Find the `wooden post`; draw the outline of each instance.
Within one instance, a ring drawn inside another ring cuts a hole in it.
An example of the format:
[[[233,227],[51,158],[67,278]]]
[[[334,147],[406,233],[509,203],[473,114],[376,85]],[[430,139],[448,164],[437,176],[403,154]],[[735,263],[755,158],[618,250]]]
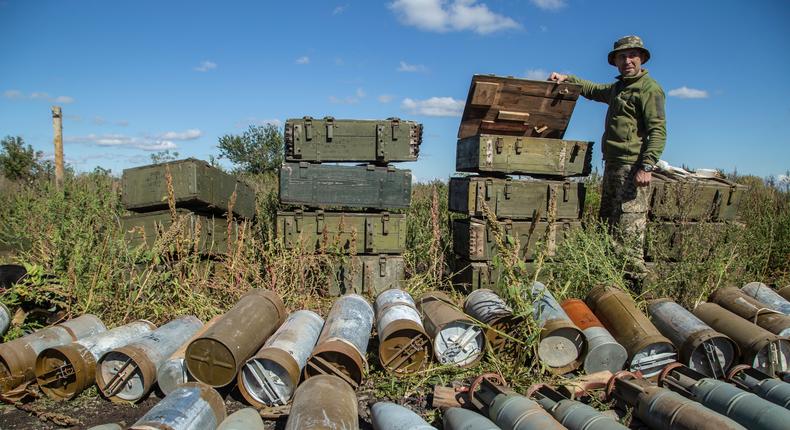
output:
[[[63,150],[62,127],[62,114],[61,107],[57,106],[52,106],[52,113],[54,134],[55,160],[55,180],[57,188],[62,188],[64,180],[64,157]]]

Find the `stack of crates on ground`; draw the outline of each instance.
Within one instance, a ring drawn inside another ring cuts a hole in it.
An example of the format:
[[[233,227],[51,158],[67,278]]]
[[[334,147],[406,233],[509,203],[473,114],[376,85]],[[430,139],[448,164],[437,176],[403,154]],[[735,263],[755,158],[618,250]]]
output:
[[[326,253],[340,256],[338,266],[331,268],[335,282],[327,287],[329,295],[340,295],[353,292],[375,294],[386,289],[400,286],[405,276],[403,255],[406,245],[407,222],[405,213],[396,213],[409,207],[411,200],[412,171],[394,168],[391,163],[417,160],[422,139],[422,124],[393,118],[385,120],[341,120],[328,117],[321,119],[305,118],[287,120],[285,128],[286,162],[281,166],[279,197],[281,205],[292,207],[278,212],[276,223],[277,236],[287,248],[309,253]],[[355,165],[322,164],[324,163],[362,163]]]
[[[697,172],[688,172],[682,169],[669,167],[662,170],[654,171],[652,175],[649,217],[649,222],[646,237],[645,257],[647,261],[664,261],[677,262],[687,258],[704,259],[725,241],[730,240],[729,232],[736,232],[743,225],[737,222],[739,209],[748,187],[723,178],[718,172],[700,168]]]
[[[581,88],[579,85],[484,75],[475,75],[472,80],[458,135],[455,170],[477,174],[451,178],[449,186],[449,210],[466,215],[466,218],[452,220],[455,284],[464,289],[490,288],[495,286],[499,277],[499,271],[492,261],[497,252],[497,243],[484,211],[484,206],[488,207],[507,235],[519,243],[518,255],[529,267],[536,257],[539,243],[544,243],[545,256],[552,256],[567,232],[580,227],[585,195],[585,184],[570,178],[590,174],[593,142],[562,140]],[[531,178],[514,178],[513,175],[529,175]]]
[[[122,176],[122,202],[125,208],[135,214],[121,218],[121,222],[127,243],[131,249],[140,246],[153,247],[156,240],[169,231],[173,222],[180,222],[182,229],[169,232],[184,239],[182,252],[195,253],[208,260],[226,255],[239,234],[239,220],[255,218],[255,193],[247,184],[201,160],[189,159],[125,169]],[[174,254],[176,249],[169,249],[178,241],[166,240],[161,245]],[[175,207],[174,211],[170,210],[171,200]]]

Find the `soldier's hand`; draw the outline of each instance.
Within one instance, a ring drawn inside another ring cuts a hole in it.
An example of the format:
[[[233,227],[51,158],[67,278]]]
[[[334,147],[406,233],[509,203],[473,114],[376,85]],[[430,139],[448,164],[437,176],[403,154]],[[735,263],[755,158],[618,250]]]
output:
[[[648,186],[650,183],[652,177],[652,173],[641,170],[638,170],[635,176],[634,181],[637,186],[640,187]]]
[[[563,81],[567,80],[568,76],[556,72],[552,72],[548,80],[550,81],[554,81],[558,83],[562,83]]]

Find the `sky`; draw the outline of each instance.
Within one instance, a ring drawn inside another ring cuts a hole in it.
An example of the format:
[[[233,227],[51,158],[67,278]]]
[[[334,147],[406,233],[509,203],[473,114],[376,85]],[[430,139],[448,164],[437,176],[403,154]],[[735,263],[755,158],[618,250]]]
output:
[[[424,138],[418,162],[401,164],[419,180],[446,179],[454,173],[456,134],[472,74],[492,74],[544,79],[553,71],[571,73],[596,82],[611,82],[618,73],[605,59],[616,38],[634,33],[642,37],[652,56],[646,67],[667,93],[667,146],[662,158],[671,164],[720,169],[765,177],[785,174],[790,168],[790,4],[784,0],[754,2],[723,0],[710,1],[508,0],[439,0],[263,2],[154,1],[0,0],[0,136],[17,135],[50,158],[53,152],[50,105],[63,106],[65,159],[81,172],[100,166],[120,175],[121,169],[149,163],[151,155],[166,149],[201,159],[219,155],[216,145],[220,135],[241,133],[250,125],[272,123],[282,126],[286,119],[304,116],[371,119],[398,117],[424,123]],[[594,168],[602,169],[600,144],[606,105],[579,98],[565,138],[595,141]]]

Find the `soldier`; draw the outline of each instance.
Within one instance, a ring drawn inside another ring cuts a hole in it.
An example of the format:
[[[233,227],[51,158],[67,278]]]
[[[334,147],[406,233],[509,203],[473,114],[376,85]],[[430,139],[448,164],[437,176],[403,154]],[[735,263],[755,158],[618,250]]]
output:
[[[650,53],[643,45],[641,38],[631,35],[617,40],[612,51],[608,55],[608,62],[619,70],[620,74],[612,84],[598,84],[570,75],[553,72],[548,79],[559,83],[563,81],[582,84],[581,94],[586,98],[608,104],[602,143],[603,158],[605,163],[599,218],[607,224],[619,246],[623,247],[628,260],[627,269],[636,287],[640,289],[647,272],[643,257],[644,235],[647,219],[651,174],[664,148],[666,139],[665,108],[665,95],[659,84],[648,75],[648,71],[642,67],[650,58]]]

